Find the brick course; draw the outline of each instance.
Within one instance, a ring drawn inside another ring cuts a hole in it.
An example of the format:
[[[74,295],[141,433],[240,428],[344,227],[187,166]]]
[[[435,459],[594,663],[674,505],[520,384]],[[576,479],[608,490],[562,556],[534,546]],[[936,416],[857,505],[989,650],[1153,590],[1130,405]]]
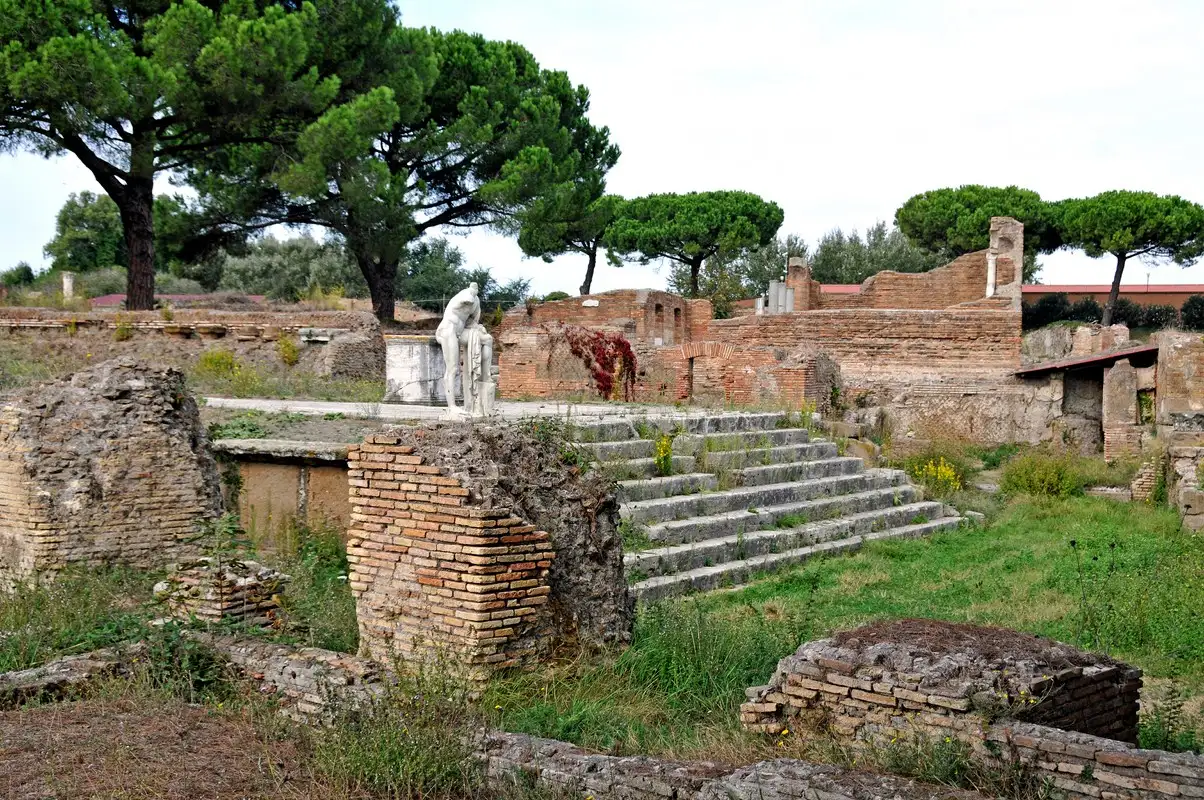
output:
[[[550,592],[548,576],[555,555],[548,535],[502,508],[477,506],[468,487],[436,465],[427,463],[396,436],[383,434],[370,437],[349,452],[349,477],[352,508],[348,547],[351,586],[356,598],[361,640],[368,653],[387,663],[394,658],[432,660],[451,654],[465,669],[465,678],[475,681],[500,668],[524,664],[544,649],[551,633],[545,609]]]
[[[70,380],[40,386],[0,398],[0,587],[37,573],[50,575],[71,564],[96,565],[115,562],[149,569],[197,554],[197,545],[191,541],[203,523],[221,513],[216,465],[209,454],[196,403],[185,392],[183,375],[174,369],[143,366],[118,359],[75,374]]]

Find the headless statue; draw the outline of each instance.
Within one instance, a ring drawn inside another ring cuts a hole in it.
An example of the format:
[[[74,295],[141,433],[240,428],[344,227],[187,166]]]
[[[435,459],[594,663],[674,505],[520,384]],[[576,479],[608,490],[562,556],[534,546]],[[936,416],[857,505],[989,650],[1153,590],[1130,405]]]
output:
[[[492,338],[480,322],[481,311],[478,286],[474,282],[453,297],[447,305],[443,318],[436,330],[435,336],[441,347],[445,363],[444,384],[449,418],[461,418],[465,416],[483,417],[491,414],[494,388],[491,371],[492,365]],[[457,408],[455,401],[455,378],[462,365],[461,382],[464,408]],[[465,350],[465,357],[461,362],[461,349]]]

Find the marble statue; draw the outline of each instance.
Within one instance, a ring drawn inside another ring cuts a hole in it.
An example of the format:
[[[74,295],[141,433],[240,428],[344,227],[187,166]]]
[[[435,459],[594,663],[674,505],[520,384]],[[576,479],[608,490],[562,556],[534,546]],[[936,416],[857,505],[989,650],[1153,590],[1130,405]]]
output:
[[[492,377],[492,362],[493,340],[480,321],[481,311],[478,285],[474,282],[453,297],[447,305],[443,318],[436,330],[435,336],[442,349],[445,364],[444,385],[449,418],[488,417],[492,412],[495,387]],[[460,372],[464,408],[457,407],[455,400],[455,376]]]

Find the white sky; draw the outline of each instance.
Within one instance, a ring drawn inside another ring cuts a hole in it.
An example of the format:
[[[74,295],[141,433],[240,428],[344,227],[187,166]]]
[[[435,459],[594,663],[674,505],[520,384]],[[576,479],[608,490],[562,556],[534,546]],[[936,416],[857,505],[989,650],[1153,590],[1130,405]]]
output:
[[[863,228],[880,219],[890,221],[899,204],[917,191],[966,183],[1024,186],[1051,200],[1112,189],[1150,190],[1204,202],[1204,169],[1199,132],[1204,125],[1204,4],[1188,0],[1018,0],[1005,4],[952,0],[726,0],[410,0],[401,3],[405,24],[464,29],[523,43],[545,67],[562,69],[592,90],[592,121],[609,126],[624,154],[610,176],[609,190],[626,195],[720,189],[750,190],[779,203],[787,214],[780,234],[799,233],[811,244],[832,227]],[[70,192],[97,188],[87,172],[70,158],[47,161],[31,155],[0,157],[0,270],[22,260],[43,264],[42,246],[52,237],[54,214]],[[584,257],[565,257],[552,264],[524,258],[512,240],[476,232],[457,241],[471,265],[488,265],[501,280],[530,276],[535,292],[575,291],[584,273]],[[1113,263],[1066,252],[1044,257],[1044,283],[1109,283]],[[632,264],[617,270],[600,263],[594,289],[664,285],[666,271]],[[1182,283],[1204,283],[1204,263],[1187,269],[1132,263],[1125,283]]]

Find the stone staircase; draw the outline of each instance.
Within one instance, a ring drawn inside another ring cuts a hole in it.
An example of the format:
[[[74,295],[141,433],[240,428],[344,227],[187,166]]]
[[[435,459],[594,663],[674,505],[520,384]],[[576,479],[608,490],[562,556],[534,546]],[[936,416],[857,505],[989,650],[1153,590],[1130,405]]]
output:
[[[901,470],[865,468],[860,458],[840,456],[835,443],[814,437],[798,418],[782,413],[695,413],[665,416],[577,423],[573,428],[580,447],[588,450],[600,466],[618,479],[620,511],[627,538],[639,544],[625,555],[625,566],[638,600],[646,602],[696,591],[706,591],[745,583],[757,576],[822,555],[852,551],[872,540],[917,537],[960,526],[961,519],[939,502],[927,501]],[[672,474],[658,477],[653,455],[660,434],[673,433]]]

